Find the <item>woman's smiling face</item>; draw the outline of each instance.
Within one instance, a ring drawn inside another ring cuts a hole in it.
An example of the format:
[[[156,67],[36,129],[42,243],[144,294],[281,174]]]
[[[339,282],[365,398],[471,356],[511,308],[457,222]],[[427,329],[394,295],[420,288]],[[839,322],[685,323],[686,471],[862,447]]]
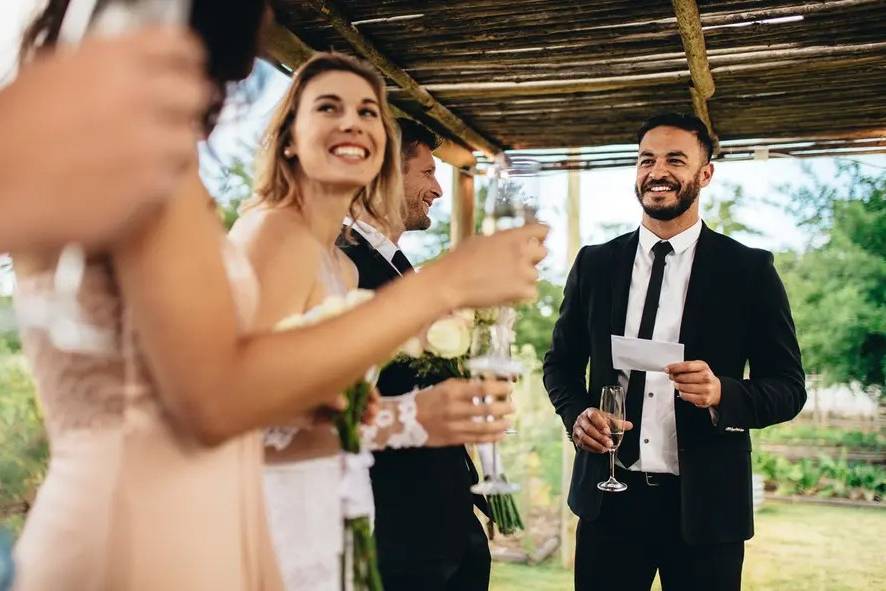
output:
[[[311,181],[357,189],[368,184],[378,175],[382,165],[387,138],[382,120],[378,98],[369,82],[357,74],[345,71],[329,71],[315,77],[306,84],[296,111],[292,134],[295,143],[289,150],[292,156],[297,156],[302,173]]]

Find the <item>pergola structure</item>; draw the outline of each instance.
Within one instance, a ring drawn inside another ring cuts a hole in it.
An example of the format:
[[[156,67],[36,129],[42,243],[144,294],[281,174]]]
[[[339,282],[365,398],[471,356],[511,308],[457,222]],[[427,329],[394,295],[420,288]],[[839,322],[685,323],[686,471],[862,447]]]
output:
[[[356,54],[373,63],[388,78],[391,103],[454,142],[489,157],[500,150],[553,149],[632,143],[637,124],[656,110],[694,111],[721,141],[721,158],[752,158],[757,147],[768,147],[772,152],[801,156],[886,152],[886,0],[598,0],[581,2],[556,0],[452,0],[434,3],[410,0],[274,0],[281,28],[269,35],[269,57],[292,69],[313,49],[331,49]],[[555,167],[565,168],[619,165],[633,158],[625,149],[591,156],[561,153]]]
[[[413,0],[272,0],[278,22],[265,35],[265,57],[290,72],[314,51],[331,49],[357,55],[374,64],[387,78],[390,101],[399,112],[420,121],[448,140],[436,155],[465,171],[505,150],[540,158],[545,169],[569,171],[631,165],[635,162],[634,133],[640,122],[659,110],[694,112],[706,123],[717,142],[717,158],[725,161],[783,156],[802,157],[886,153],[886,0],[480,0],[417,1]],[[470,175],[459,175],[453,220],[461,236],[472,227],[473,181]]]
[[[295,69],[315,51],[332,49],[364,58],[377,67],[387,78],[389,97],[396,110],[425,124],[448,141],[436,154],[466,174],[455,173],[452,223],[454,240],[473,231],[473,171],[502,150],[539,158],[545,169],[569,171],[567,207],[569,258],[578,250],[578,170],[634,165],[636,157],[634,132],[648,116],[661,111],[693,112],[705,122],[716,141],[716,158],[723,161],[777,157],[848,156],[886,152],[886,0],[450,0],[435,2],[411,0],[271,0],[278,20],[265,34],[265,57],[287,72]],[[564,453],[564,479],[572,463]],[[564,544],[572,537],[561,533]]]

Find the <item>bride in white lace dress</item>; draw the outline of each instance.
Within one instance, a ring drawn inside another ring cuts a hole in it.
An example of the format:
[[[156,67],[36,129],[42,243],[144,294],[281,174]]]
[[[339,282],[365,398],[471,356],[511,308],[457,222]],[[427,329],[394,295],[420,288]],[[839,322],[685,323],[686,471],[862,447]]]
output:
[[[338,54],[319,54],[297,72],[292,86],[269,124],[255,195],[231,232],[231,238],[243,246],[258,275],[261,293],[256,329],[272,330],[283,320],[310,311],[329,297],[342,296],[357,285],[356,268],[335,245],[344,218],[355,205],[376,216],[380,224],[398,224],[401,186],[398,137],[392,123],[380,77],[365,64]],[[336,591],[348,585],[342,580],[343,517],[372,513],[372,495],[368,473],[372,455],[340,454],[337,438],[322,410],[299,425],[283,424],[266,435],[265,491],[270,530],[287,590]],[[364,429],[364,449],[395,446],[442,445],[489,440],[500,437],[511,405],[501,402],[478,406],[471,403],[480,393],[506,394],[508,385],[470,383],[452,380],[432,389],[378,402],[379,413]],[[342,340],[367,338],[364,334],[344,334]],[[496,418],[491,422],[473,420],[489,413]]]

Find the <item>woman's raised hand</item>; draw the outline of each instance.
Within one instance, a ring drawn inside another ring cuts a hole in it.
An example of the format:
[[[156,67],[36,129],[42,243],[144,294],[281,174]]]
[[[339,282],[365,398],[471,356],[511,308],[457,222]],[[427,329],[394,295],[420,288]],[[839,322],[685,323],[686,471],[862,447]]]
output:
[[[512,423],[506,417],[514,412],[514,405],[507,399],[513,387],[509,382],[489,381],[470,381],[459,379],[449,379],[439,384],[417,393],[416,398],[418,421],[428,434],[427,446],[443,446],[491,442],[501,440]]]
[[[421,272],[439,274],[435,282],[439,289],[448,291],[447,295],[453,308],[470,307],[483,307],[536,299],[538,274],[536,266],[548,253],[543,243],[548,233],[549,227],[541,224],[530,224],[522,227],[498,232],[490,236],[476,236],[468,238],[450,253]]]

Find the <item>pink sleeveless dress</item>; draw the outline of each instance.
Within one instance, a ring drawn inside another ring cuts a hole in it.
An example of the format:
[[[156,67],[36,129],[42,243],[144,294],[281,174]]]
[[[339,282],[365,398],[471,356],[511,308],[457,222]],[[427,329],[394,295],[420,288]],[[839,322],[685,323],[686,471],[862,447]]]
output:
[[[43,329],[23,328],[22,341],[36,381],[52,451],[48,471],[15,550],[17,576],[14,591],[114,590],[271,591],[282,588],[266,525],[262,486],[262,434],[256,431],[211,448],[202,445],[176,425],[164,409],[140,351],[111,269],[105,264],[88,264],[78,298],[81,318],[110,337],[111,348],[98,354],[58,350]],[[246,258],[225,242],[225,261],[237,302],[242,331],[250,327],[257,300],[257,283]],[[46,296],[53,289],[50,273],[20,278],[15,295],[17,302]]]

